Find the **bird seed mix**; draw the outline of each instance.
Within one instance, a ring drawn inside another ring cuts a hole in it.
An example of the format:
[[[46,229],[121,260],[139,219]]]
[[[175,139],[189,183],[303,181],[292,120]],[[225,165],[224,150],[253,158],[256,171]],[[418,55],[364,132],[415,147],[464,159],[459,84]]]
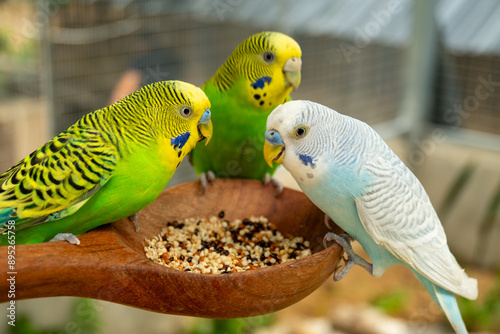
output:
[[[161,233],[150,240],[146,239],[145,253],[148,258],[155,262],[168,267],[189,272],[208,274],[224,274],[255,269],[305,257],[311,255],[310,243],[302,238],[280,233],[275,226],[264,217],[257,217],[229,222],[223,219],[225,212],[221,211],[218,217],[213,216],[209,220],[203,219],[188,218],[183,221],[173,221],[168,223]]]

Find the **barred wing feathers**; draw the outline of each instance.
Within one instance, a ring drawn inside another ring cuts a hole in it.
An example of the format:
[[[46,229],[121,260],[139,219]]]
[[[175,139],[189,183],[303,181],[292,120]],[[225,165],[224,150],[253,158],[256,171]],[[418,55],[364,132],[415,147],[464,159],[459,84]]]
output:
[[[9,220],[16,220],[16,230],[58,219],[73,214],[110,179],[115,168],[118,156],[116,147],[103,139],[98,131],[91,129],[81,129],[76,124],[38,149],[0,176],[0,224],[0,233],[6,232],[5,223]]]
[[[371,177],[373,181],[365,193],[355,201],[361,222],[366,230],[376,243],[382,245],[387,249],[397,258],[407,263],[418,272],[434,283],[450,291],[474,300],[477,296],[477,281],[468,277],[458,263],[448,248],[445,232],[433,207],[424,189],[418,180],[387,146],[383,153],[376,158],[364,164],[364,169]]]

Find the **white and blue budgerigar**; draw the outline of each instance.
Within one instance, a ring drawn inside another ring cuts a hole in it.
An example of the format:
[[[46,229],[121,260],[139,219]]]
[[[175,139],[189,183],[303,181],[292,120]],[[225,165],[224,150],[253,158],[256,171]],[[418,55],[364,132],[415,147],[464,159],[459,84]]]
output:
[[[292,175],[306,195],[340,227],[347,233],[339,236],[329,232],[325,237],[325,242],[334,240],[342,245],[348,257],[345,267],[335,273],[334,280],[340,280],[355,263],[360,265],[379,278],[388,267],[395,265],[405,265],[412,270],[445,314],[457,333],[468,333],[456,303],[455,293],[470,299],[477,299],[477,280],[468,277],[448,248],[445,232],[435,211],[421,183],[372,128],[360,121],[341,114],[322,105],[308,101],[292,101],[279,106],[268,116],[264,156],[269,165],[273,162],[281,163]],[[359,241],[373,262],[369,263],[352,251],[350,237]]]

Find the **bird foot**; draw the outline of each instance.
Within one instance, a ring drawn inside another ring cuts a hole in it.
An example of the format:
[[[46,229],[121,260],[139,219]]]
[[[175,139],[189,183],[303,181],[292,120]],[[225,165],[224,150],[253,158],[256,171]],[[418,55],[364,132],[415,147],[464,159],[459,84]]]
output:
[[[205,193],[208,183],[208,182],[213,183],[215,179],[215,175],[214,172],[210,171],[206,172],[208,173],[201,173],[199,177],[200,182],[202,187],[203,193]]]
[[[283,184],[279,181],[277,179],[273,179],[268,172],[267,174],[266,172],[264,179],[264,186],[266,186],[270,183],[276,188],[276,192],[275,196],[277,197],[282,193],[283,189]]]
[[[344,251],[347,256],[347,259],[344,258],[345,265],[342,269],[338,268],[336,270],[333,277],[334,281],[338,281],[345,277],[348,272],[355,264],[359,265],[369,272],[373,276],[373,265],[358,255],[354,253],[351,244],[351,237],[346,233],[341,234],[343,235],[338,235],[329,231],[324,237],[323,242],[326,248],[328,242],[333,241],[337,242],[342,247]]]
[[[50,240],[50,242],[57,241],[66,241],[71,244],[75,245],[79,245],[80,244],[80,240],[73,234],[69,233],[59,233]]]
[[[134,224],[136,233],[138,233],[140,229],[139,223],[138,220],[138,214],[136,213],[128,217],[130,221],[132,221]]]

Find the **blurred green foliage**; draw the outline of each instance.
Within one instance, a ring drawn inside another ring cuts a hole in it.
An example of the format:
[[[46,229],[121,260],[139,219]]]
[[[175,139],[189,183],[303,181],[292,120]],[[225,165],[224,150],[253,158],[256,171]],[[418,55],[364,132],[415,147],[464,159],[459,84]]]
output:
[[[189,332],[189,334],[245,334],[250,333],[255,329],[270,326],[275,320],[275,314],[269,314],[260,316],[244,318],[230,319],[201,319],[193,326]]]
[[[31,36],[27,36],[18,29],[21,22],[12,27],[13,21],[25,22],[26,18],[22,17],[12,19],[12,15],[8,13],[0,13],[0,96],[10,96],[19,93],[26,93],[30,94],[38,91],[38,87],[33,88],[33,83],[39,75],[38,67],[40,63],[40,44],[38,39]]]
[[[469,330],[474,331],[489,331],[493,333],[500,333],[500,272],[498,272],[496,282],[492,289],[488,293],[483,302],[473,301],[459,297],[458,300],[459,307],[463,318]]]
[[[101,326],[102,320],[99,314],[99,309],[96,301],[91,299],[81,298],[75,298],[71,311],[71,317],[63,323],[56,327],[47,329],[40,329],[36,327],[28,316],[21,314],[17,316],[15,326],[8,325],[8,333],[13,334],[64,334],[68,333],[89,334],[94,334],[101,333]]]
[[[405,304],[408,299],[408,291],[400,289],[383,294],[378,296],[371,301],[371,304],[381,310],[385,313],[392,315],[398,314],[402,312],[405,306]]]
[[[27,62],[31,62],[39,56],[39,42],[35,39],[19,36],[13,36],[12,31],[4,27],[0,27],[0,51],[7,56],[12,59],[18,64],[22,64]]]

